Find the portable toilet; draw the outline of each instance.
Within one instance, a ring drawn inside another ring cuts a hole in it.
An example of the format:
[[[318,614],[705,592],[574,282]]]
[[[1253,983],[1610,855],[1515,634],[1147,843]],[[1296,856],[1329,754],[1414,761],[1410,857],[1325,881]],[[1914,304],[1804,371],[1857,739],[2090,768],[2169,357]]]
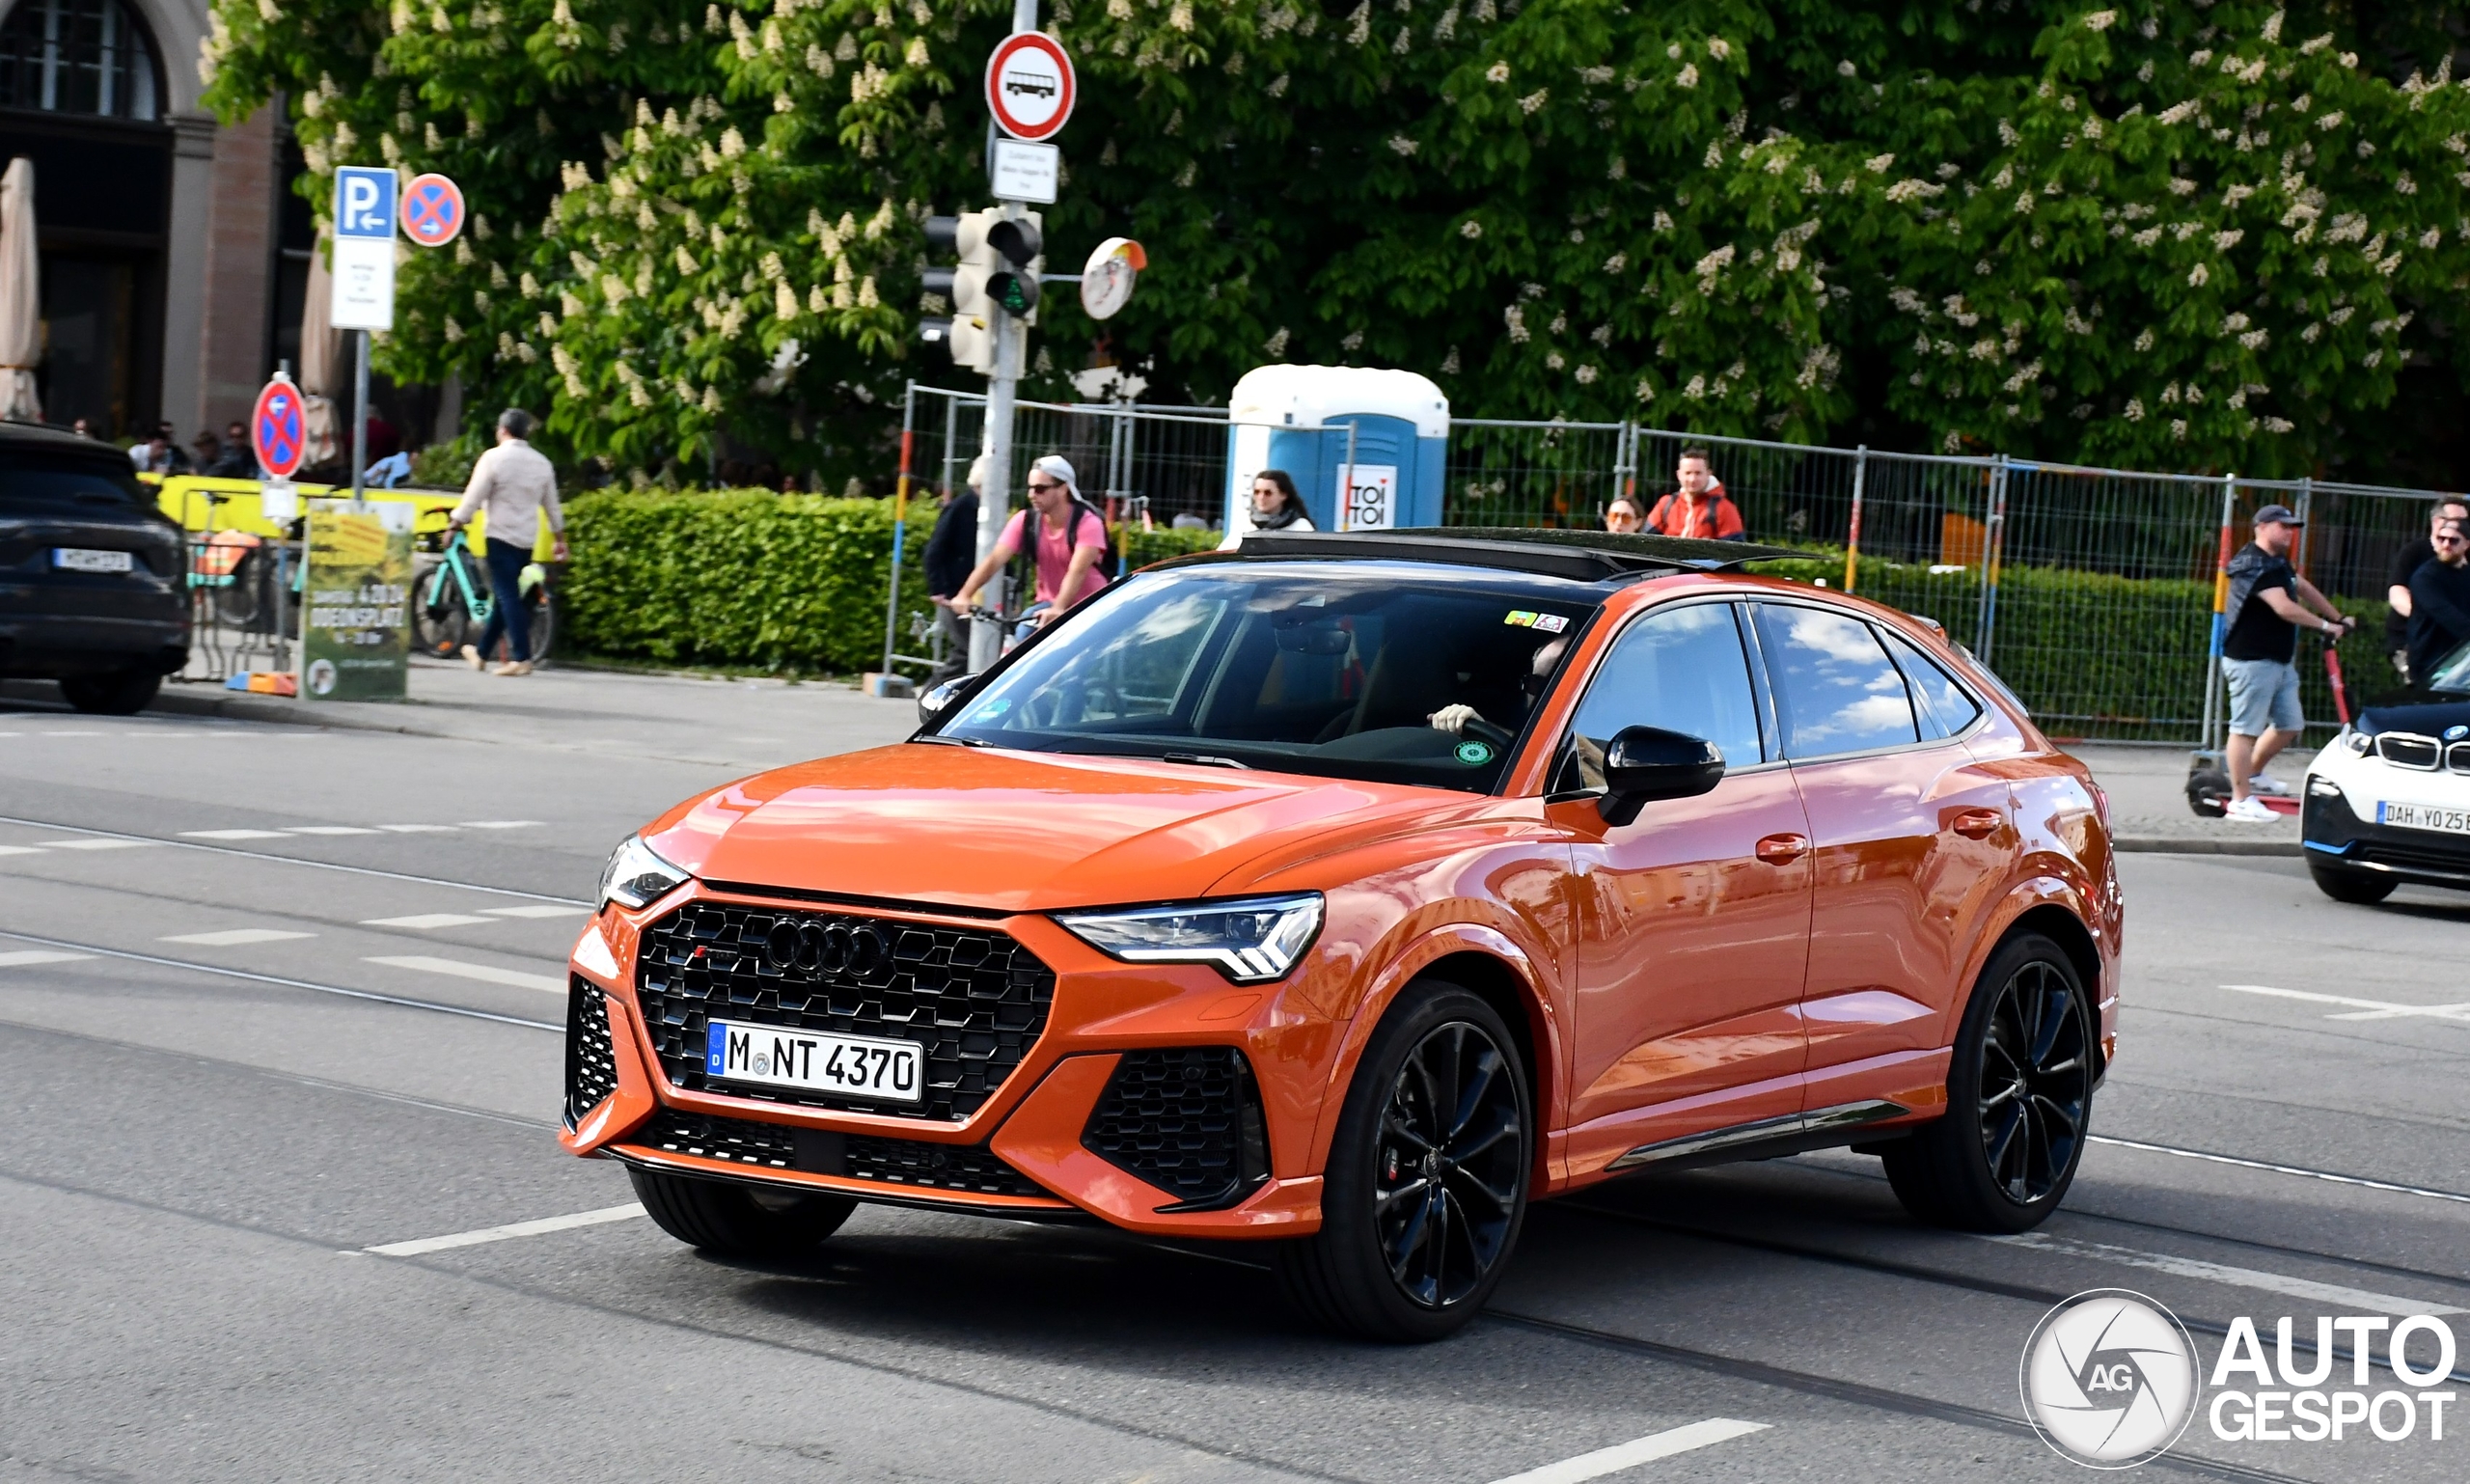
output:
[[[1446,398],[1431,380],[1411,371],[1272,364],[1254,369],[1237,383],[1230,400],[1225,530],[1237,537],[1251,529],[1250,488],[1257,473],[1275,468],[1290,474],[1315,529],[1327,532],[1438,526],[1441,519],[1449,413]]]

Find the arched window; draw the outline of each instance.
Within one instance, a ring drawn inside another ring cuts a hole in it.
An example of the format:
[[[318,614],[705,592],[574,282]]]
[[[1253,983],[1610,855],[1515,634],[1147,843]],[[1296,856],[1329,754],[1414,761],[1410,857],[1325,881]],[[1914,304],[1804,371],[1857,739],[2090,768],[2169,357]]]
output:
[[[19,0],[0,29],[0,107],[152,121],[161,117],[160,67],[151,38],[125,0]]]

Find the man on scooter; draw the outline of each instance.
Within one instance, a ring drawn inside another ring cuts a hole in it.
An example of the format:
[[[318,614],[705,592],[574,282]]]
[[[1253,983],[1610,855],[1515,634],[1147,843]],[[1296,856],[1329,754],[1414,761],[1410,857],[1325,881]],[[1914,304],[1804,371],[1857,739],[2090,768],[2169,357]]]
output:
[[[2264,774],[2273,757],[2300,735],[2304,727],[2295,659],[2297,625],[2303,624],[2336,638],[2354,625],[2287,561],[2302,523],[2289,508],[2273,503],[2255,512],[2252,540],[2229,562],[2227,613],[2232,618],[2221,648],[2231,702],[2227,754],[2233,796],[2223,817],[2247,822],[2266,822],[2281,817],[2251,795],[2258,792],[2288,793],[2287,786]]]

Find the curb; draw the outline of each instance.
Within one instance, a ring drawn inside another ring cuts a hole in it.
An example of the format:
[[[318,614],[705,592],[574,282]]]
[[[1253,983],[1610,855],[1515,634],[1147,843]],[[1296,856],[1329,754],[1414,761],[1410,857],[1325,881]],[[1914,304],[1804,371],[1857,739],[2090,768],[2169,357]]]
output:
[[[2112,842],[2114,851],[2125,853],[2139,853],[2298,858],[2305,855],[2304,845],[2297,841],[2252,839],[2183,838],[2167,837],[2118,837]]]
[[[314,713],[303,712],[301,702],[285,699],[253,696],[168,684],[145,709],[149,713],[376,731],[454,739],[457,734],[359,714],[343,708],[366,706],[394,710],[422,702],[325,702]],[[59,704],[57,691],[48,681],[10,680],[0,683],[0,700]]]

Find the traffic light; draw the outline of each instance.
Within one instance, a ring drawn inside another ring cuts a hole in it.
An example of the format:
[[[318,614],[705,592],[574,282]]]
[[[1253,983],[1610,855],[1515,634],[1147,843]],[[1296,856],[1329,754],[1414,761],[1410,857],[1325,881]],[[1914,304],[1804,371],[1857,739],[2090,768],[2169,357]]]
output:
[[[929,342],[946,341],[955,364],[992,374],[996,361],[995,315],[999,310],[1032,324],[1038,300],[1042,243],[1039,219],[1033,212],[1016,221],[992,208],[959,215],[928,217],[925,232],[930,251],[952,253],[959,261],[953,267],[930,267],[923,273],[923,289],[944,296],[953,311],[948,319],[931,318],[921,322],[920,336]]]

